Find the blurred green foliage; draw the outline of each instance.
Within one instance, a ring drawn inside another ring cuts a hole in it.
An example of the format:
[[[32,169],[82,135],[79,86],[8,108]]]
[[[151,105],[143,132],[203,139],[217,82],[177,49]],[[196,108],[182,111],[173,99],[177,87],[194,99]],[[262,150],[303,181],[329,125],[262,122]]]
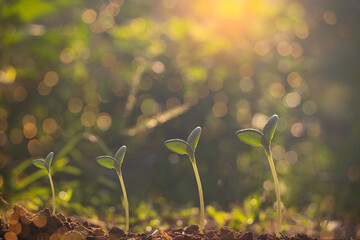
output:
[[[186,159],[169,153],[162,144],[164,140],[175,137],[184,138],[188,131],[199,125],[204,129],[198,148],[198,166],[203,183],[207,213],[215,224],[228,224],[233,227],[250,227],[257,223],[270,227],[273,212],[272,207],[275,197],[268,164],[260,149],[252,149],[236,140],[234,133],[237,129],[250,127],[261,129],[269,116],[275,113],[281,117],[272,147],[286,209],[285,223],[319,224],[323,220],[339,219],[348,222],[359,222],[360,210],[360,147],[359,99],[360,25],[360,6],[356,0],[337,1],[255,0],[206,0],[192,1],[168,0],[156,1],[124,0],[56,1],[34,0],[0,0],[0,190],[11,203],[19,202],[34,210],[39,207],[50,206],[50,194],[44,173],[31,166],[31,160],[53,151],[55,155],[53,174],[58,206],[64,211],[98,219],[121,218],[120,194],[115,174],[96,165],[95,156],[114,153],[118,145],[128,145],[127,160],[122,168],[133,212],[139,212],[131,221],[163,225],[166,218],[170,225],[183,224],[169,221],[180,216],[186,219],[196,216],[191,209],[198,204],[188,202],[197,190]],[[176,213],[168,208],[183,206],[185,212]]]

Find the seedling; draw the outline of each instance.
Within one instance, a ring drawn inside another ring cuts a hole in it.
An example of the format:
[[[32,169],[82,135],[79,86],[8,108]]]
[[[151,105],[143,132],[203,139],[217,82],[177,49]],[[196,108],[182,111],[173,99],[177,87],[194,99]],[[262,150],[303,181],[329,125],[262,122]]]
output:
[[[170,150],[178,154],[183,155],[188,155],[194,171],[197,183],[199,193],[200,205],[200,228],[202,232],[204,229],[204,223],[205,219],[204,210],[204,204],[202,187],[199,174],[196,163],[195,154],[195,150],[197,146],[200,137],[201,131],[201,127],[196,127],[190,134],[187,140],[188,141],[186,141],[179,139],[173,139],[165,141],[165,146]]]
[[[54,154],[53,152],[50,152],[45,159],[46,160],[41,159],[37,159],[32,161],[33,165],[34,165],[37,167],[45,169],[47,172],[49,179],[52,191],[53,205],[53,212],[55,215],[55,209],[56,205],[55,200],[55,192],[53,183],[50,171],[50,168]]]
[[[279,183],[275,167],[272,156],[271,148],[270,145],[277,125],[278,119],[278,115],[274,115],[269,118],[262,131],[263,132],[253,129],[245,129],[237,131],[236,134],[240,140],[250,145],[258,147],[258,146],[262,146],[264,149],[268,159],[274,181],[276,195],[277,201],[277,212],[278,228],[278,232],[281,232],[282,221],[281,204],[281,198],[279,188]]]
[[[100,156],[96,158],[97,162],[104,167],[111,169],[115,169],[119,178],[124,198],[124,204],[126,219],[126,233],[130,232],[129,231],[129,205],[125,186],[122,175],[121,168],[127,147],[124,145],[115,153],[114,157],[108,156]]]

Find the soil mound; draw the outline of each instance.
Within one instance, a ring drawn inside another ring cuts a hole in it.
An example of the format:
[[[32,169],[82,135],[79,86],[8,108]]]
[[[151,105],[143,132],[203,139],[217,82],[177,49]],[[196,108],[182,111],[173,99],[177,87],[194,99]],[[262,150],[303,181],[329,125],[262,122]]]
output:
[[[28,211],[20,205],[15,205],[12,212],[7,217],[7,224],[4,219],[0,219],[0,239],[11,240],[20,240],[24,239],[29,240],[126,240],[204,240],[282,240],[313,240],[305,234],[300,234],[290,237],[284,235],[280,238],[267,233],[263,233],[255,237],[252,232],[237,232],[228,227],[223,227],[219,229],[207,230],[202,234],[197,225],[191,225],[183,229],[171,229],[165,231],[158,229],[151,233],[130,233],[126,234],[123,230],[117,227],[111,228],[109,232],[104,231],[103,229],[86,221],[74,221],[70,218],[68,218],[61,214],[54,214],[47,208],[40,211],[34,214]]]

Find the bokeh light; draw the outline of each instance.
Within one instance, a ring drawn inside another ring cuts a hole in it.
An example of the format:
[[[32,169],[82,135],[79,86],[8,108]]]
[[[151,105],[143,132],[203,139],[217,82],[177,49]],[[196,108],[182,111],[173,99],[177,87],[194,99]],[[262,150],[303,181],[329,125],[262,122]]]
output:
[[[81,112],[81,111],[83,107],[83,103],[81,99],[79,98],[73,98],[69,100],[68,105],[68,110],[73,113],[77,113]]]
[[[288,84],[292,87],[297,87],[301,85],[302,81],[302,79],[300,75],[296,72],[290,72],[292,73],[288,74],[287,79]]]
[[[159,61],[157,61],[152,65],[152,69],[155,73],[160,74],[164,72],[165,71],[165,67],[163,63]]]
[[[252,124],[255,128],[260,129],[262,129],[265,124],[267,120],[267,116],[264,114],[260,113],[256,113],[256,115],[255,113],[252,119]]]
[[[253,79],[248,77],[244,78],[242,78],[239,83],[239,85],[240,89],[244,92],[249,92],[254,89],[255,84]]]
[[[295,137],[301,137],[304,133],[304,127],[302,123],[294,123],[291,127],[291,131],[290,129],[291,134]]]
[[[282,56],[288,56],[290,55],[292,51],[291,46],[287,41],[282,41],[278,43],[277,46],[278,53]]]
[[[218,117],[222,117],[226,115],[228,110],[227,109],[227,105],[223,102],[217,102],[213,105],[212,110],[212,114],[213,112],[214,116]]]
[[[157,109],[157,103],[152,99],[145,99],[141,104],[141,110],[143,114],[148,115],[152,115],[156,113]]]
[[[334,12],[330,11],[325,11],[323,14],[323,16],[324,20],[327,24],[332,25],[336,24],[337,20],[337,18]]]
[[[27,96],[27,92],[25,88],[21,86],[17,87],[16,87],[13,94],[14,94],[14,100],[18,102],[21,102],[25,100]]]
[[[0,71],[0,83],[10,84],[11,83],[15,81],[16,77],[16,69],[14,67],[10,66],[8,66],[7,69],[1,70]]]
[[[216,91],[220,90],[221,88],[222,90],[223,84],[223,80],[221,78],[213,77],[209,79],[208,84],[210,90],[215,92]]]
[[[284,99],[285,106],[287,106],[289,108],[294,108],[298,106],[301,102],[301,96],[296,92],[291,92],[287,94]]]
[[[270,88],[270,92],[272,97],[277,98],[281,98],[285,93],[285,89],[283,84],[276,82],[272,84]]]
[[[82,113],[81,118],[81,122],[85,127],[89,127],[93,126],[96,122],[97,118],[97,114],[95,113],[93,109],[89,108],[88,108]]]
[[[37,128],[34,123],[29,122],[25,124],[24,123],[23,132],[23,133],[25,137],[31,139],[29,138],[34,138],[36,136],[37,132]]]
[[[263,56],[267,54],[270,50],[270,48],[269,44],[265,41],[258,41],[257,43],[256,41],[254,48],[257,54],[261,56]]]
[[[42,124],[42,127],[45,133],[50,134],[54,133],[57,129],[58,128],[58,124],[56,122],[53,118],[48,118],[44,120]]]
[[[32,140],[28,141],[28,144],[27,145],[28,151],[31,156],[38,156],[41,154],[42,148],[41,150],[41,145],[40,141],[39,141],[36,139],[31,139]]]
[[[56,72],[52,71],[50,71],[46,73],[44,77],[44,84],[48,87],[53,87],[57,84],[59,80],[59,76]]]
[[[166,101],[166,107],[167,109],[171,109],[175,107],[180,105],[181,103],[179,99],[174,97],[170,98]]]
[[[52,90],[52,88],[46,85],[44,81],[40,81],[38,85],[38,91],[40,95],[45,96],[49,94],[50,94],[50,93]]]
[[[63,63],[67,64],[70,63],[75,59],[76,55],[75,50],[71,48],[65,48],[65,50],[64,48],[60,54],[60,59]]]
[[[104,131],[108,130],[111,126],[112,122],[112,118],[111,118],[110,114],[106,113],[100,113],[96,123],[99,128],[100,129]]]
[[[89,24],[94,22],[96,20],[97,16],[97,14],[95,10],[91,9],[88,9],[84,11],[82,15],[82,19],[85,23]]]
[[[20,129],[16,128],[15,128],[11,130],[10,135],[10,140],[11,140],[13,144],[18,144],[22,142],[23,141],[23,137],[24,137],[23,133]]]

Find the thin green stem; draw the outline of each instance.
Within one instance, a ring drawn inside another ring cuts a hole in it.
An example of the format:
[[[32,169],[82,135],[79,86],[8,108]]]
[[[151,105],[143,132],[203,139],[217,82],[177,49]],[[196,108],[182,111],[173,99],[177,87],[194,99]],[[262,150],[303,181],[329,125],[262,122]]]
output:
[[[53,214],[55,214],[56,202],[55,196],[55,192],[53,183],[52,178],[49,170],[48,175],[52,191],[53,205]]]
[[[272,174],[274,181],[275,190],[276,194],[277,204],[277,210],[278,228],[278,233],[282,232],[281,231],[282,223],[282,214],[281,209],[282,211],[281,202],[281,198],[280,194],[279,183],[275,167],[274,162],[272,157],[272,153],[270,147],[267,150],[265,149],[266,154],[269,162]]]
[[[205,217],[204,204],[204,200],[203,195],[202,186],[199,173],[197,167],[195,158],[194,156],[191,160],[191,161],[194,171],[197,183],[199,195],[200,205],[200,231],[203,232],[204,228]]]
[[[126,219],[126,226],[125,230],[127,234],[129,231],[129,205],[126,190],[125,185],[123,180],[121,171],[117,171],[118,176],[120,181],[121,186],[124,198],[124,204]]]

